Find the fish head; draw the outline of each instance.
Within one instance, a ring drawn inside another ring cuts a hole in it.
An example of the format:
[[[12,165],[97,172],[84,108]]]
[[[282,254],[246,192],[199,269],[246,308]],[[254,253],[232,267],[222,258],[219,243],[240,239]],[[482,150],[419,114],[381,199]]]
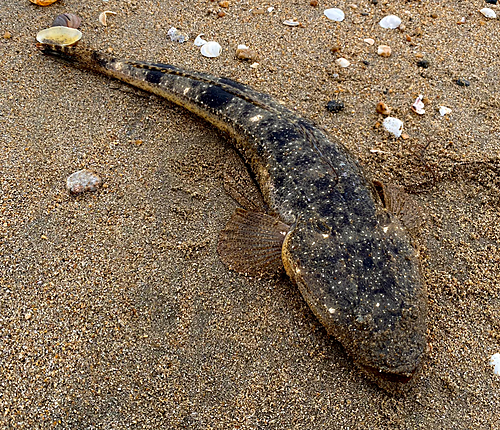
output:
[[[352,224],[336,229],[314,214],[299,219],[287,236],[283,245],[282,256],[287,273],[298,286],[307,303],[330,334],[340,341],[359,367],[373,380],[384,389],[397,392],[405,389],[419,368],[426,348],[426,291],[421,278],[419,260],[408,236],[398,219],[383,209],[372,224]]]

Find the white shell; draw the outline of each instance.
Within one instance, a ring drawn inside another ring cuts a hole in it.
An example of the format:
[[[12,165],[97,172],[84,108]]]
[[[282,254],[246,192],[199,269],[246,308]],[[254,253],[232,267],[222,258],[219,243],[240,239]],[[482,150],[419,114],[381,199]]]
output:
[[[398,138],[401,136],[403,128],[403,122],[400,120],[394,117],[388,117],[384,119],[383,123],[383,127],[389,132]]]
[[[339,66],[344,68],[349,67],[350,63],[347,59],[343,58],[340,58],[336,60],[336,62]]]
[[[370,38],[365,38],[367,39],[362,40],[366,43],[370,45],[374,45],[375,41],[374,39]]]
[[[282,24],[289,26],[295,27],[300,25],[300,23],[296,21],[290,20],[286,20],[282,22],[284,23]]]
[[[62,46],[66,46],[71,45],[75,43],[82,38],[82,33],[76,29],[63,26],[57,26],[42,30],[36,34],[36,38],[38,42],[42,43],[55,45]]]
[[[445,106],[440,106],[439,109],[439,114],[440,112],[441,116],[444,116],[451,113],[452,111],[451,109]]]
[[[336,8],[332,8],[324,10],[324,15],[329,19],[333,21],[340,22],[344,20],[345,16],[344,12],[340,9]]]
[[[426,114],[425,113],[424,104],[422,100],[423,99],[423,95],[419,95],[412,106],[413,107],[411,107],[414,112],[420,115]]]
[[[201,53],[203,56],[212,58],[217,57],[220,55],[222,50],[221,45],[214,41],[212,41],[205,43],[201,48]]]
[[[116,15],[118,13],[111,11],[108,10],[101,13],[100,12],[99,19],[98,17],[100,23],[104,26],[107,26],[107,16],[108,14],[112,15]]]
[[[387,29],[396,29],[401,23],[402,22],[400,18],[394,15],[389,15],[385,17],[379,22],[380,26]]]
[[[205,34],[199,34],[194,41],[194,45],[199,47],[204,45],[208,42],[200,37],[204,35]]]
[[[500,376],[500,355],[498,352],[491,357],[490,362],[489,364],[495,368],[493,370],[494,374],[495,374]]]
[[[497,16],[495,12],[492,9],[488,8],[484,8],[480,10],[480,14],[481,12],[486,18],[490,18],[495,19]]]
[[[186,42],[189,38],[189,36],[188,35],[183,33],[179,30],[174,27],[171,27],[167,33],[171,40],[175,42],[182,43]]]

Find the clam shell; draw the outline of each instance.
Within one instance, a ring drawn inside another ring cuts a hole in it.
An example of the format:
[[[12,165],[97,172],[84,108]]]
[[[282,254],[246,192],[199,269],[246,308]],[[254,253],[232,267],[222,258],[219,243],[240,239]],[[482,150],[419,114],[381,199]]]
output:
[[[54,20],[52,24],[52,27],[59,26],[63,26],[76,29],[80,26],[81,22],[81,18],[78,16],[74,14],[68,13],[64,13],[66,14],[61,14],[57,16]]]
[[[61,46],[66,46],[71,45],[77,42],[81,39],[82,35],[80,31],[76,29],[63,26],[55,26],[44,30],[40,31],[36,36],[37,41],[41,43],[56,45]]]
[[[30,0],[31,2],[40,6],[46,6],[50,5],[58,0]]]
[[[487,18],[495,19],[497,16],[495,12],[492,9],[488,8],[484,8],[480,10],[480,13]]]
[[[336,62],[339,66],[344,68],[349,67],[350,63],[347,59],[343,58],[340,58],[336,60]]]
[[[344,20],[345,16],[344,12],[340,9],[336,8],[329,8],[331,9],[327,9],[324,11],[324,15],[329,19],[333,21],[340,22]]]
[[[203,56],[212,58],[217,57],[221,54],[222,49],[220,45],[216,42],[215,41],[211,41],[204,44],[201,48],[201,53]]]
[[[387,29],[395,29],[399,27],[401,23],[402,22],[400,18],[394,15],[389,15],[385,17],[379,22],[380,26]]]

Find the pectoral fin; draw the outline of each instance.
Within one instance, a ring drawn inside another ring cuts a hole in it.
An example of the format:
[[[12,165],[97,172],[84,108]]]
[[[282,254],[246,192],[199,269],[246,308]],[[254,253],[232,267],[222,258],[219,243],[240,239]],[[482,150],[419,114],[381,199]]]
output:
[[[273,217],[262,213],[244,210],[238,208],[226,226],[221,232],[219,237],[218,252],[221,259],[229,268],[240,273],[257,276],[276,273],[283,269],[281,254],[282,245],[285,237],[290,227]]]
[[[423,213],[421,209],[411,196],[406,193],[402,187],[390,184],[384,184],[379,181],[372,181],[384,205],[388,211],[397,216],[406,229],[411,231],[417,229],[423,225],[424,221]]]

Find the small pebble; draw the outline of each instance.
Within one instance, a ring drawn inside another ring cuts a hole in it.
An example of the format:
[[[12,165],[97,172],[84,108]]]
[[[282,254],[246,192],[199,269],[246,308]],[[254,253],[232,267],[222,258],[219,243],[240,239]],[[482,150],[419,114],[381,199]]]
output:
[[[344,103],[341,101],[336,100],[333,100],[329,101],[326,107],[330,112],[337,113],[343,110],[345,107]]]
[[[236,51],[236,57],[241,60],[244,61],[256,62],[259,58],[257,53],[253,50],[250,49],[244,45],[239,45]]]
[[[217,17],[220,18],[224,17],[226,14],[225,12],[221,11],[220,10],[217,14]]]
[[[384,119],[383,123],[383,127],[389,132],[398,138],[401,136],[403,128],[403,122],[400,120],[396,118],[392,117],[388,117]]]
[[[391,48],[389,46],[385,45],[380,45],[377,52],[379,56],[386,57],[390,57],[392,52]]]
[[[73,194],[80,194],[87,191],[96,191],[102,184],[102,179],[96,174],[88,170],[84,169],[76,172],[70,175],[67,179],[66,187],[69,192]]]
[[[311,6],[316,7],[318,6],[318,1],[316,0],[311,0],[310,3]]]
[[[331,49],[330,49],[332,53],[335,53],[340,51],[341,49],[342,48],[338,45],[333,45]]]
[[[12,38],[12,34],[8,31],[5,31],[4,35],[3,36],[4,39],[8,39]]]
[[[486,0],[487,5],[488,4],[492,4],[496,5],[497,4],[497,0]]]
[[[455,82],[457,85],[466,87],[470,86],[470,81],[467,80],[462,78],[460,78],[455,81]]]
[[[220,3],[219,1],[219,6],[224,8],[228,8],[229,6],[229,1],[221,1]]]
[[[336,60],[336,63],[341,67],[345,68],[349,67],[350,63],[347,59],[343,58],[340,58]]]
[[[425,60],[418,60],[420,61],[416,61],[418,62],[416,63],[418,67],[424,68],[428,68],[429,66],[429,61]]]
[[[432,12],[430,16],[435,19],[438,17],[438,14],[434,12],[433,14]]]
[[[389,115],[391,111],[391,110],[385,103],[381,101],[382,102],[378,102],[376,108],[377,113],[385,115]]]

